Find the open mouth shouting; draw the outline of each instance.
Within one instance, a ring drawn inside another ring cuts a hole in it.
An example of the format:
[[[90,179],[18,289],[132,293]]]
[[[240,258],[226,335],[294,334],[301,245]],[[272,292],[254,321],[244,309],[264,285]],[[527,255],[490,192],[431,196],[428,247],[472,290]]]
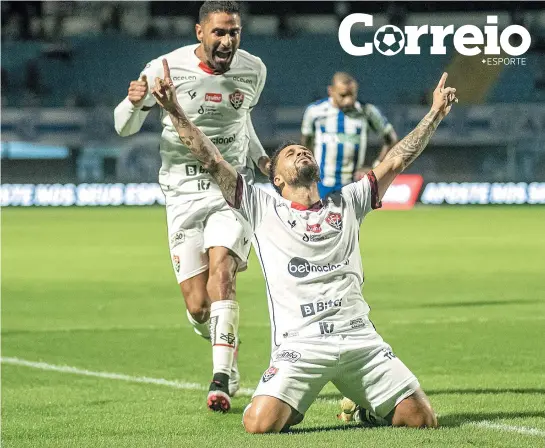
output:
[[[225,51],[216,50],[213,55],[214,57],[214,61],[219,64],[225,64],[229,62],[230,62],[232,55],[232,50],[223,50]]]

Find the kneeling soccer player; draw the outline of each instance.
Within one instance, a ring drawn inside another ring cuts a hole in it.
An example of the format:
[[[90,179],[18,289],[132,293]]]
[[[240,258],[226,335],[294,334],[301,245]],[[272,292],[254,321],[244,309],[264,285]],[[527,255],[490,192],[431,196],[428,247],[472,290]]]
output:
[[[271,181],[282,198],[276,198],[246,183],[204,134],[188,120],[174,93],[167,64],[164,60],[165,80],[157,79],[153,93],[159,103],[169,114],[181,140],[217,181],[227,201],[254,230],[256,252],[260,260],[267,285],[273,340],[272,363],[263,375],[243,418],[245,429],[251,433],[278,432],[300,421],[325,384],[330,381],[352,402],[382,420],[395,426],[434,427],[438,425],[432,408],[413,373],[398,359],[376,331],[368,317],[369,309],[361,294],[363,275],[359,244],[359,228],[366,213],[381,206],[381,199],[396,176],[412,163],[424,149],[440,122],[449,112],[455,99],[455,88],[445,87],[447,73],[443,74],[434,92],[432,108],[415,129],[392,149],[382,163],[361,180],[345,186],[338,194],[321,201],[318,192],[319,168],[310,150],[303,146],[290,144],[278,149],[271,161]]]

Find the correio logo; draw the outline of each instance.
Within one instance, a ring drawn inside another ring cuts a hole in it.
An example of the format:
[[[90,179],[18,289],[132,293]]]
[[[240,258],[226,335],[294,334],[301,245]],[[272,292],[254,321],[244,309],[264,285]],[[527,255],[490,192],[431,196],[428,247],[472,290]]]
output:
[[[233,143],[235,140],[236,135],[234,133],[232,136],[226,137],[221,136],[210,138],[211,142],[216,145],[223,145]]]
[[[288,272],[293,276],[299,278],[303,278],[307,276],[310,272],[317,273],[323,273],[330,272],[348,264],[348,260],[338,264],[334,264],[318,265],[310,263],[308,260],[297,257],[293,257],[288,264]]]
[[[445,26],[405,26],[403,31],[398,27],[391,25],[384,25],[376,31],[373,41],[375,48],[381,53],[387,56],[393,56],[404,50],[404,54],[422,54],[418,39],[424,35],[433,35],[433,43],[429,50],[432,55],[446,55],[446,49],[444,42],[446,36],[453,35],[453,43],[457,52],[466,56],[472,56],[482,53],[486,55],[500,55],[502,50],[510,56],[518,56],[524,54],[529,48],[531,44],[531,36],[527,29],[519,25],[513,25],[507,26],[498,37],[498,16],[487,16],[487,24],[484,28],[484,32],[475,25],[463,25],[455,31],[453,25]],[[344,51],[353,56],[365,56],[373,53],[373,44],[368,42],[361,46],[354,45],[351,39],[350,34],[353,24],[361,23],[368,27],[373,25],[373,15],[355,13],[348,16],[340,23],[338,34],[339,42]],[[514,35],[520,36],[518,45],[511,45],[509,38]],[[481,51],[480,45],[484,45],[484,51]]]

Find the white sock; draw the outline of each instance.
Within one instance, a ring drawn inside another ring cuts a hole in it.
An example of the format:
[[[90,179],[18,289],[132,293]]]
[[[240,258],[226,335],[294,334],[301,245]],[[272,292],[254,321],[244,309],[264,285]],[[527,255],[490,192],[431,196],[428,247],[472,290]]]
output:
[[[210,333],[209,329],[210,325],[210,321],[208,319],[206,322],[202,323],[197,322],[190,313],[186,310],[187,317],[195,332],[196,333],[200,336],[208,340],[210,340]]]
[[[223,373],[229,375],[231,374],[231,369],[238,336],[239,312],[239,306],[237,302],[233,300],[219,300],[221,301],[212,302],[211,306],[210,323],[210,334],[213,352],[213,373]]]

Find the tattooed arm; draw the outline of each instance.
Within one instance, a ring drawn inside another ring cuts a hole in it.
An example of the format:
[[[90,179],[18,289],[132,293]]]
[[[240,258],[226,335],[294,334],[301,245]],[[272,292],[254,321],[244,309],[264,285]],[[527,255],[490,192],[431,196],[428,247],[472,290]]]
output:
[[[458,101],[455,96],[456,89],[444,86],[447,78],[447,73],[444,73],[433,94],[433,101],[432,108],[415,129],[393,147],[388,153],[382,163],[373,170],[377,179],[379,196],[381,200],[386,191],[397,175],[406,169],[423,151],[443,118],[449,113],[453,103]]]
[[[156,77],[155,84],[155,88],[151,90],[159,105],[167,111],[183,145],[187,147],[195,158],[202,163],[203,167],[211,174],[219,186],[225,199],[231,204],[235,204],[236,191],[238,180],[238,173],[222,156],[217,148],[202,131],[189,120],[177,100],[175,90],[170,75],[169,67],[167,61],[163,58],[164,80]]]

